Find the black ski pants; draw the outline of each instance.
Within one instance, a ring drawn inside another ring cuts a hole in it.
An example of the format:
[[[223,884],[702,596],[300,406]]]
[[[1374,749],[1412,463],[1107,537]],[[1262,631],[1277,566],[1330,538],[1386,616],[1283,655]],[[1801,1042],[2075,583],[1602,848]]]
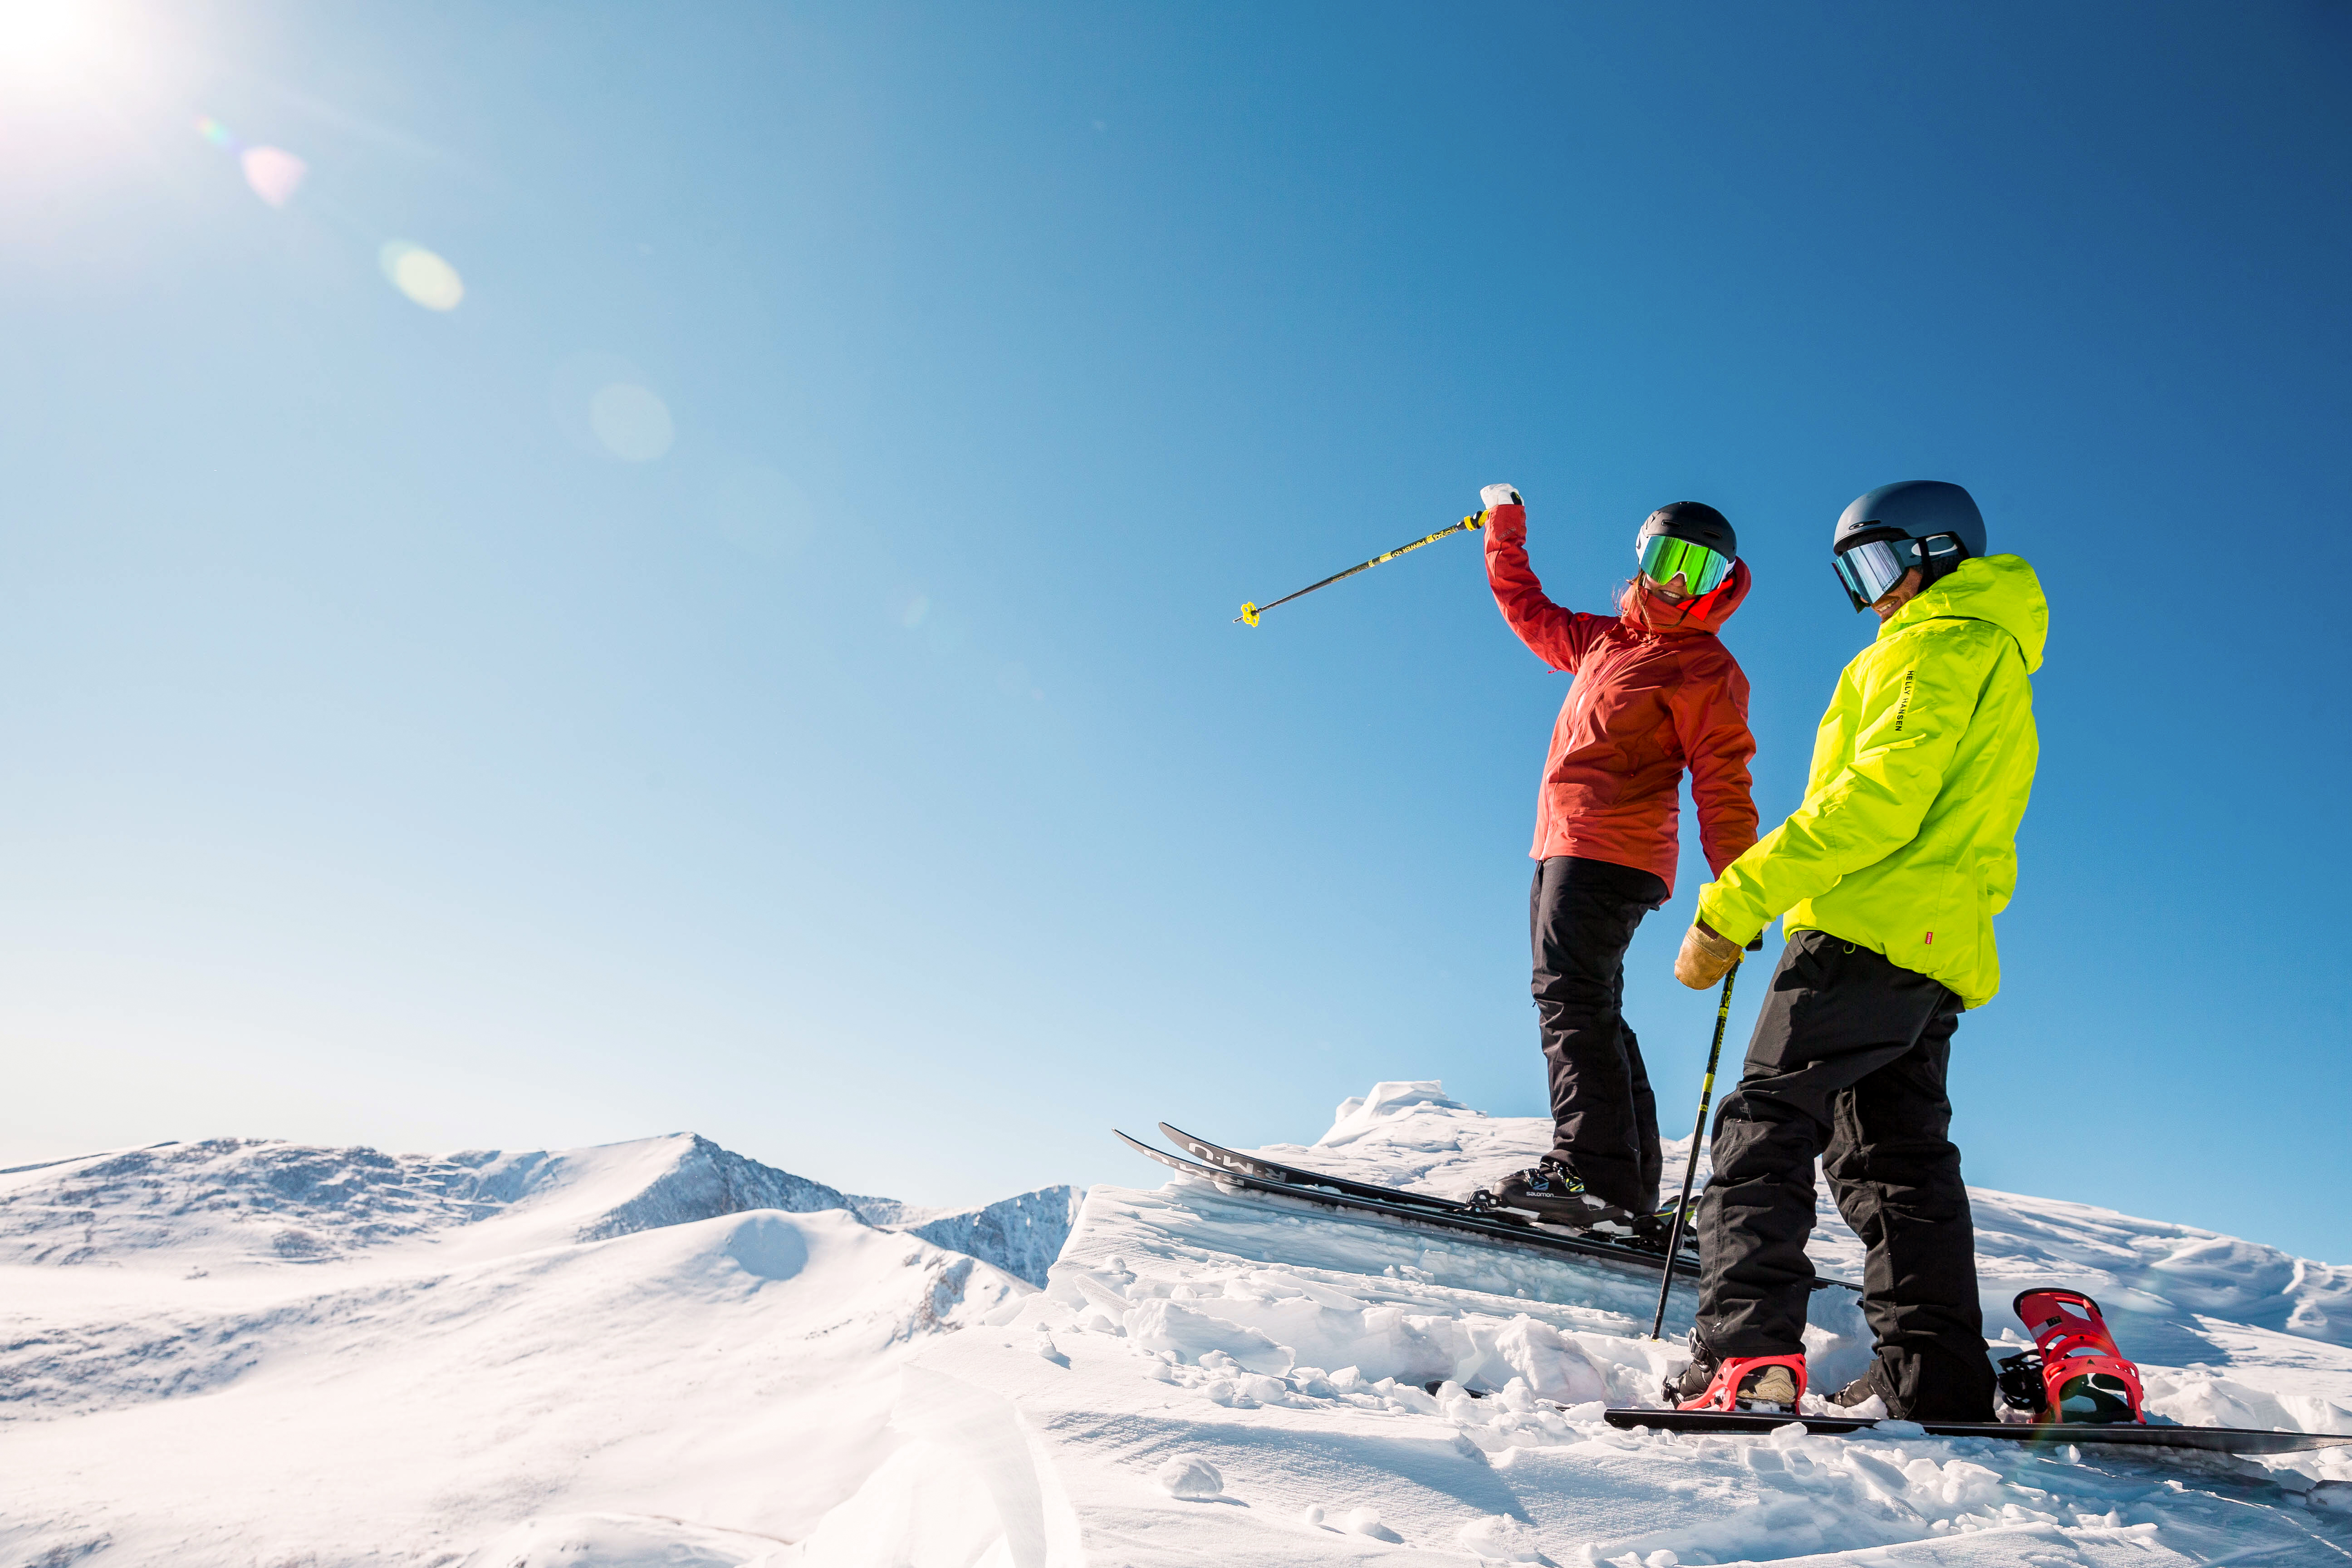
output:
[[[1643,917],[1667,899],[1667,884],[1652,872],[1580,857],[1551,857],[1539,861],[1530,892],[1533,989],[1555,1128],[1553,1155],[1572,1166],[1593,1194],[1631,1212],[1644,1213],[1655,1208],[1662,1162],[1655,1103],[1635,1035],[1622,1017],[1623,956]]]
[[[1946,1071],[1961,1002],[1944,985],[1822,931],[1801,931],[1788,942],[1756,1026],[1738,1086],[1724,1100],[1713,1129],[1714,1170],[1698,1215],[1703,1268],[1698,1333],[1721,1356],[1799,1353],[1813,1269],[1804,1249],[1815,1215],[1813,1162],[1819,1154],[1841,1213],[1868,1247],[1862,1307],[1877,1345],[1873,1380],[1895,1418],[1990,1421],[1995,1384],[1984,1342],[1970,1212],[1950,1124]]]

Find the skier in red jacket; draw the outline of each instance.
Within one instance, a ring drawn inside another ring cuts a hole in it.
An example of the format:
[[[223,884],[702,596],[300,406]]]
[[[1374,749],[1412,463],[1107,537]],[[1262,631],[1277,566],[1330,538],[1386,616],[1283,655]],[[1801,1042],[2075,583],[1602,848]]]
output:
[[[1533,985],[1555,1128],[1553,1148],[1538,1165],[1505,1179],[1491,1200],[1559,1224],[1644,1232],[1654,1227],[1662,1163],[1654,1101],[1634,1032],[1622,1019],[1622,959],[1642,917],[1670,899],[1676,865],[1680,775],[1688,768],[1706,860],[1717,876],[1757,839],[1758,815],[1750,797],[1747,679],[1716,634],[1745,597],[1751,580],[1728,521],[1706,504],[1677,501],[1649,515],[1636,535],[1640,570],[1622,591],[1616,617],[1568,611],[1547,598],[1525,552],[1526,509],[1513,488],[1486,486],[1486,569],[1496,601],[1512,630],[1540,659],[1576,678],[1555,725],[1538,797],[1530,910]]]

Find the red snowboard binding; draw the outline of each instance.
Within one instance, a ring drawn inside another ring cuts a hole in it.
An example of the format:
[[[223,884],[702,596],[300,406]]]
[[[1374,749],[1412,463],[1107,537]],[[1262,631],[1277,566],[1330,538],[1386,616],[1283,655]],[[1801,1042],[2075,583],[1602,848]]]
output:
[[[2021,1292],[2013,1307],[2036,1342],[2037,1351],[2005,1358],[2000,1364],[2000,1384],[2011,1406],[2031,1411],[2039,1423],[2137,1424],[2144,1422],[2142,1384],[2136,1365],[2119,1353],[2096,1302],[2079,1291],[2042,1288]]]
[[[1681,1402],[1677,1407],[1685,1410],[1772,1412],[1784,1411],[1793,1416],[1798,1412],[1807,1383],[1805,1358],[1800,1354],[1725,1358],[1717,1366],[1709,1385],[1696,1399]],[[1787,1369],[1781,1376],[1773,1375],[1779,1369]]]

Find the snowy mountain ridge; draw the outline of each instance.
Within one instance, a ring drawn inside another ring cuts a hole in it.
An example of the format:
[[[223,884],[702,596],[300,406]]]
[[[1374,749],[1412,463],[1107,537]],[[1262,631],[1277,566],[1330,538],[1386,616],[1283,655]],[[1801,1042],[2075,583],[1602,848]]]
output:
[[[573,1151],[415,1155],[236,1138],[163,1144],[0,1171],[0,1262],[58,1266],[150,1264],[184,1252],[203,1267],[347,1260],[398,1240],[472,1241],[452,1234],[493,1219],[501,1222],[496,1249],[593,1241],[757,1209],[804,1214],[840,1209],[877,1228],[914,1233],[1038,1284],[1067,1231],[1076,1191],[1055,1186],[971,1210],[928,1208],[856,1194],[747,1159],[693,1133]]]

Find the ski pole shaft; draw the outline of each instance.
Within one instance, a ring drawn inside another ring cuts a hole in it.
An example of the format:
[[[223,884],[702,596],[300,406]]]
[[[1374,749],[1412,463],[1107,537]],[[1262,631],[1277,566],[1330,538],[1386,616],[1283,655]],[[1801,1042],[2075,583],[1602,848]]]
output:
[[[1484,525],[1487,513],[1483,511],[1465,518],[1454,525],[1372,558],[1263,606],[1246,602],[1234,622],[1256,626],[1260,616],[1272,609],[1459,531],[1478,530]]]
[[[1727,1022],[1730,1003],[1738,966],[1737,963],[1725,976],[1684,1179],[1667,1244],[1666,1258],[1651,1339],[1660,1341],[1680,1242],[1694,1184],[1699,1150]]]

